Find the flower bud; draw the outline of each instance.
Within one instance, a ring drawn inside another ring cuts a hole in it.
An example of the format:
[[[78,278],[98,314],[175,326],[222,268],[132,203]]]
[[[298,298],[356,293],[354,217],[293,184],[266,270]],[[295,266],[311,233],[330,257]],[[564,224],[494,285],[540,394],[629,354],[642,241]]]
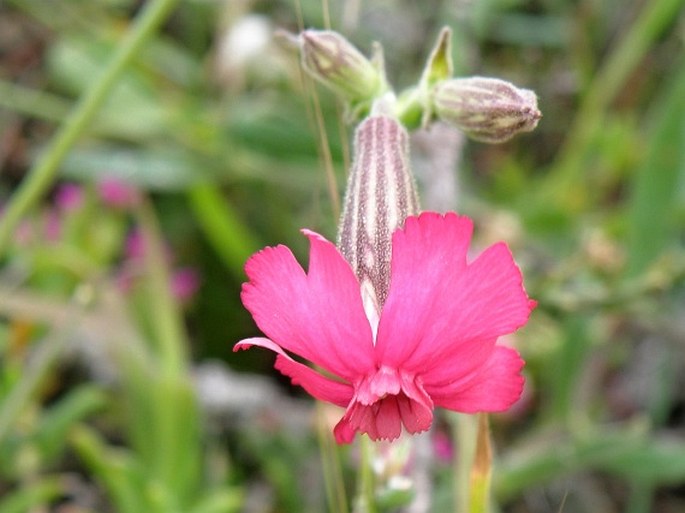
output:
[[[390,276],[391,238],[394,231],[403,225],[406,217],[418,214],[418,200],[412,175],[410,170],[408,133],[397,120],[381,115],[375,115],[365,119],[358,127],[355,135],[353,162],[348,181],[343,212],[340,223],[338,244],[342,254],[350,264],[360,282],[362,290],[372,293],[375,307],[378,313],[387,296]]]
[[[379,95],[384,87],[384,80],[383,73],[369,60],[341,35],[333,31],[306,30],[301,33],[299,40],[303,68],[316,79],[348,100],[355,101],[369,100]]]
[[[536,127],[541,115],[537,107],[537,97],[533,91],[519,88],[503,80],[478,77],[445,80],[436,85],[433,91],[433,109],[439,118],[459,128],[472,138],[479,141],[491,143],[500,143],[508,140],[518,133],[531,131]]]

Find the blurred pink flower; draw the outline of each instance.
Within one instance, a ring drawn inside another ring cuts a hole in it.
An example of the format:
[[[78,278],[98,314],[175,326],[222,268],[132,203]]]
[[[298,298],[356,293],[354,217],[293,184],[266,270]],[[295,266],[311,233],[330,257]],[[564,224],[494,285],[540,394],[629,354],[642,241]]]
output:
[[[449,435],[443,431],[437,431],[434,435],[432,440],[434,452],[437,459],[444,463],[450,463],[454,457],[454,445]]]
[[[130,291],[135,281],[142,271],[141,265],[146,253],[145,240],[140,229],[134,228],[127,236],[124,250],[125,258],[125,265],[117,280],[122,291],[126,292]],[[200,276],[196,269],[189,267],[171,268],[170,286],[173,297],[182,302],[189,301],[197,291],[200,284]],[[165,258],[170,265],[175,258],[170,248],[165,247]]]
[[[43,227],[44,237],[46,241],[51,243],[58,242],[60,239],[62,231],[62,218],[54,209],[50,209],[46,214]]]
[[[127,259],[138,260],[143,258],[145,254],[145,243],[141,232],[138,228],[134,228],[127,236],[125,244],[125,255]]]
[[[118,178],[103,178],[97,185],[99,195],[105,204],[111,207],[123,209],[130,208],[137,205],[140,200],[139,192],[135,187]]]
[[[380,312],[366,312],[357,278],[336,247],[317,233],[303,230],[310,241],[309,271],[305,272],[285,245],[263,249],[246,262],[246,271],[250,281],[243,286],[242,301],[266,336],[244,339],[235,345],[234,350],[258,346],[277,352],[275,367],[316,398],[347,408],[334,430],[337,443],[351,443],[356,432],[365,433],[373,440],[398,438],[403,426],[410,434],[425,431],[431,426],[435,406],[466,413],[505,411],[519,398],[524,383],[520,371],[524,364],[516,350],[495,345],[499,337],[524,326],[535,304],[525,293],[520,272],[505,243],[493,244],[471,263],[466,260],[472,232],[472,220],[453,214],[426,213],[407,218],[403,229],[395,230],[392,239],[391,275],[388,296]],[[325,375],[291,358],[285,351],[291,351],[321,368]]]
[[[171,288],[173,296],[178,300],[182,302],[190,300],[197,291],[200,284],[200,279],[197,270],[189,267],[176,269],[171,276]]]
[[[83,203],[84,193],[82,186],[74,183],[65,183],[58,188],[55,195],[55,203],[60,210],[65,211],[74,211],[81,207]]]

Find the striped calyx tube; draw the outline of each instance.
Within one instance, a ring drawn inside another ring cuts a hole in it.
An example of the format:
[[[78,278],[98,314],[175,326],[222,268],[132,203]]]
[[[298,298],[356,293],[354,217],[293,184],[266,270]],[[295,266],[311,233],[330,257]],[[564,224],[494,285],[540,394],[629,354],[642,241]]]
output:
[[[351,265],[359,280],[366,313],[372,318],[379,313],[388,294],[390,274],[391,240],[393,231],[402,226],[406,217],[418,214],[419,206],[414,180],[410,169],[408,133],[396,119],[383,115],[371,115],[360,123],[355,134],[353,150],[353,161],[348,180],[343,212],[340,220],[338,244],[342,254]]]

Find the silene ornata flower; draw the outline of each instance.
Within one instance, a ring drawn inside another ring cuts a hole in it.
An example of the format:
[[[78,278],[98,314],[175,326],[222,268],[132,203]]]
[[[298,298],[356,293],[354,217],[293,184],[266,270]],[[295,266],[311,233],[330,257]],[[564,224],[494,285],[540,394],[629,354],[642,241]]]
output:
[[[419,215],[418,199],[409,163],[408,133],[390,113],[387,103],[379,102],[357,129],[354,141],[354,153],[339,230],[338,247],[313,231],[303,230],[310,242],[309,267],[305,272],[286,246],[269,247],[255,254],[245,265],[249,281],[243,285],[241,299],[265,337],[246,338],[235,345],[234,350],[259,346],[277,353],[275,368],[316,398],[346,408],[333,433],[338,443],[350,443],[357,432],[366,434],[373,440],[395,440],[403,430],[416,434],[430,428],[436,406],[465,413],[505,411],[522,395],[523,379],[520,373],[524,363],[515,350],[496,344],[499,337],[513,332],[525,324],[535,304],[525,293],[520,272],[505,243],[494,244],[472,261],[468,257],[473,225],[466,216],[426,212]],[[294,359],[291,354],[313,363],[315,369]]]
[[[269,247],[255,254],[245,266],[250,281],[243,286],[242,301],[265,336],[240,340],[234,350],[258,346],[277,352],[276,368],[319,400],[330,402],[347,409],[334,431],[338,443],[351,443],[356,432],[365,433],[373,440],[398,438],[403,426],[410,434],[425,431],[431,426],[435,406],[466,413],[506,411],[520,396],[524,382],[520,372],[524,362],[514,349],[496,345],[497,339],[525,324],[534,305],[523,288],[521,274],[505,244],[494,244],[471,262],[467,257],[472,231],[471,219],[453,214],[425,213],[407,218],[403,227],[393,232],[389,292],[376,320],[364,310],[359,280],[336,246],[315,232],[302,230],[310,241],[309,267],[306,273],[286,246]],[[293,359],[288,353],[299,355],[321,370],[316,370]]]

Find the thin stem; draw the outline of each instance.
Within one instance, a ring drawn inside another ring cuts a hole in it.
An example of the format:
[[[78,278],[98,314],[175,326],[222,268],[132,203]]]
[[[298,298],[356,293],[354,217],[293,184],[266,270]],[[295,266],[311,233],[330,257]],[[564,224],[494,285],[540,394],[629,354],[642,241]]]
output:
[[[328,137],[321,106],[315,86],[311,83],[311,79],[307,79],[310,85],[309,90],[314,106],[314,113],[319,135],[319,149],[326,173],[326,178],[328,190],[334,216],[336,220],[340,217],[341,208],[336,177],[333,165],[333,159],[328,141]]]
[[[326,419],[325,405],[321,402],[317,402],[317,431],[319,446],[321,450],[321,456],[326,494],[330,513],[347,513],[349,512],[345,487],[339,456],[339,449],[333,440]]]
[[[367,436],[360,436],[360,440],[361,458],[359,474],[359,498],[362,502],[362,506],[361,511],[365,513],[376,513],[377,511],[375,500],[375,480],[373,470],[373,451],[374,447],[372,442]]]
[[[146,201],[137,209],[137,218],[143,234],[145,245],[145,261],[148,280],[148,292],[150,296],[150,305],[155,337],[163,367],[168,376],[177,376],[182,370],[186,362],[186,346],[185,333],[178,306],[172,296],[170,288],[170,275],[164,252],[164,244],[156,216],[150,204]]]
[[[30,170],[27,177],[10,200],[0,223],[0,256],[6,251],[14,230],[22,217],[43,195],[53,182],[59,167],[70,150],[89,125],[106,99],[118,79],[137,52],[153,34],[155,30],[166,18],[178,0],[150,0],[135,21],[133,26],[124,39],[98,79],[93,82],[81,98],[67,119],[51,141],[47,149]]]
[[[487,513],[490,509],[490,490],[492,471],[492,449],[490,437],[489,421],[486,413],[479,413],[477,416],[477,430],[474,459],[470,474],[470,496],[469,513]]]
[[[451,422],[454,441],[457,450],[456,452],[457,456],[454,461],[454,484],[453,488],[454,496],[454,511],[465,512],[470,511],[470,480],[472,465],[474,457],[477,433],[475,419],[471,415],[456,413],[448,416]]]

